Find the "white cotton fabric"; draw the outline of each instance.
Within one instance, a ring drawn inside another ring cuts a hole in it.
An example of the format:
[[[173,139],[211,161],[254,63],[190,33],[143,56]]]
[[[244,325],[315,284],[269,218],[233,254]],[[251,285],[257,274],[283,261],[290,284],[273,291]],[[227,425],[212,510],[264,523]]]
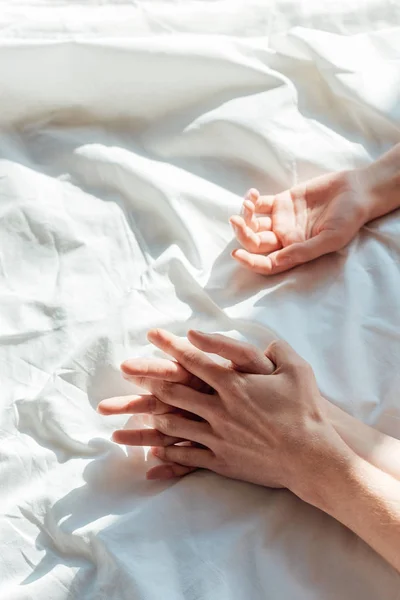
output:
[[[398,599],[400,579],[388,565],[345,527],[285,491],[274,491],[200,472],[174,483],[145,482],[145,471],[156,462],[140,449],[126,451],[110,441],[112,430],[125,424],[125,417],[104,418],[95,412],[101,398],[136,391],[119,374],[119,362],[130,356],[152,356],[145,331],[159,325],[183,336],[190,327],[221,331],[264,347],[275,337],[284,338],[313,365],[322,393],[356,417],[400,439],[400,212],[370,223],[345,250],[269,280],[240,268],[229,256],[235,245],[227,219],[240,208],[242,194],[251,185],[271,194],[317,174],[366,164],[400,140],[400,16],[396,2],[282,2],[194,2],[78,3],[0,2],[0,365],[1,387],[0,436],[0,598],[8,600],[253,600]]]

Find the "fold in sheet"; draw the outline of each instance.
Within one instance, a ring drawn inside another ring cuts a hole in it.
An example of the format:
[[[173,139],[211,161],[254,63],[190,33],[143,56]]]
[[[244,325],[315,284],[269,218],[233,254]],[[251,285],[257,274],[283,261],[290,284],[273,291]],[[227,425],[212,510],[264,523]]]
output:
[[[248,273],[230,259],[235,244],[227,219],[240,208],[242,194],[251,185],[271,194],[318,173],[366,164],[399,139],[399,88],[400,30],[347,37],[299,27],[275,36],[273,46],[263,39],[173,35],[155,39],[47,42],[3,41],[0,51],[0,123],[0,373],[1,377],[0,446],[0,596],[8,600],[51,599],[237,600],[263,598],[307,600],[397,598],[400,580],[386,564],[348,530],[285,491],[269,490],[200,472],[176,482],[146,482],[145,472],[154,459],[139,449],[126,451],[109,440],[114,428],[124,425],[124,417],[103,418],[94,410],[102,398],[136,391],[119,375],[119,362],[130,356],[152,356],[145,334],[150,327],[163,326],[183,336],[190,327],[221,331],[264,347],[275,337],[283,337],[313,365],[323,395],[357,417],[400,439],[399,363],[400,359],[400,222],[398,212],[369,224],[345,250],[271,279]]]

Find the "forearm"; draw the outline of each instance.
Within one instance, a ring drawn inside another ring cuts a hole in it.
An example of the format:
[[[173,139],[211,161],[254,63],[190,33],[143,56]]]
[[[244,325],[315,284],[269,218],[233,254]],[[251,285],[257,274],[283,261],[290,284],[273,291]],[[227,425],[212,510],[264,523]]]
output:
[[[317,495],[313,489],[305,500],[329,514],[354,532],[400,572],[400,482],[365,461],[349,451],[348,457],[335,464],[335,458],[321,471],[323,475],[320,482],[313,486],[320,488]]]
[[[365,195],[368,206],[368,216],[366,222],[384,215],[400,207],[400,144],[398,144],[376,161],[366,167],[356,170],[359,183],[365,191]]]
[[[361,422],[328,401],[325,406],[329,420],[337,432],[346,444],[360,457],[379,469],[392,476],[400,481],[400,441],[377,430]]]

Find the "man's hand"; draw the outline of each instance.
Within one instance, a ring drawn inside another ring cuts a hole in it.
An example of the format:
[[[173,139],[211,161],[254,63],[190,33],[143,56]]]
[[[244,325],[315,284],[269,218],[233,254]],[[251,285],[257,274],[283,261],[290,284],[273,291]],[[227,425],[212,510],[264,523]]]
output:
[[[143,361],[124,365],[124,371],[138,383],[150,391],[150,395],[106,400],[100,403],[99,411],[106,414],[151,412],[154,419],[154,429],[116,431],[114,436],[115,442],[131,445],[153,445],[153,452],[165,463],[150,478],[163,478],[182,475],[197,467],[206,468],[226,476],[271,487],[286,487],[301,498],[331,515],[356,533],[399,571],[400,511],[400,483],[396,478],[398,441],[371,430],[348,416],[329,409],[330,404],[320,396],[311,368],[284,342],[275,342],[266,350],[266,357],[249,347],[243,352],[238,343],[223,337],[189,332],[190,343],[163,331],[155,330],[149,333],[149,340],[178,361]],[[203,352],[211,352],[230,359],[235,355],[239,369],[216,364]],[[265,368],[269,373],[264,375],[241,372],[241,366],[247,369],[257,366],[258,370]],[[380,457],[375,444],[387,446],[387,450]],[[365,455],[374,449],[371,461]],[[170,381],[159,379],[166,373]],[[354,451],[345,441],[353,445]],[[337,429],[331,423],[332,417]]]
[[[302,497],[313,487],[313,477],[323,465],[325,456],[336,457],[335,468],[338,460],[345,462],[348,448],[325,417],[320,395],[311,368],[285,342],[274,342],[266,352],[267,358],[277,367],[272,374],[264,375],[243,373],[213,362],[202,350],[226,356],[227,337],[221,346],[221,336],[210,336],[196,332],[189,332],[190,343],[164,331],[156,330],[149,333],[150,341],[175,359],[180,365],[214,389],[215,394],[207,394],[173,382],[150,379],[141,383],[151,392],[150,396],[136,396],[123,406],[119,404],[117,412],[153,412],[154,429],[115,431],[114,440],[121,444],[154,446],[154,454],[164,461],[192,468],[197,467],[209,469],[226,476],[272,487],[287,487]],[[159,402],[200,417],[197,421],[175,413],[154,414]],[[107,400],[99,405],[100,412],[116,412]],[[181,440],[187,440],[196,445],[188,446],[175,445]],[[170,475],[180,475],[172,470]]]
[[[233,216],[230,220],[236,236],[243,248],[232,251],[232,255],[238,262],[256,272],[266,275],[270,275],[282,272],[326,254],[339,250],[349,243],[361,228],[369,219],[367,192],[363,179],[357,170],[348,172],[332,173],[318,177],[273,196],[260,196],[257,190],[251,189],[246,195],[243,205],[243,216]]]
[[[161,380],[185,385],[195,390],[210,394],[216,393],[214,389],[196,376],[190,373],[178,363],[171,360],[151,358],[145,359],[129,359],[120,365],[124,378],[145,389],[149,389]],[[228,360],[228,364],[232,370],[241,372],[265,374],[271,374],[275,367],[265,354],[252,345],[234,340],[222,335],[214,334],[208,336],[208,343],[210,348],[217,349],[220,356]],[[184,414],[187,418],[196,420],[196,416],[186,411],[181,411],[151,395],[138,398],[138,396],[129,396],[110,398],[101,402],[98,407],[99,412],[106,415],[126,413],[163,414],[167,413]],[[190,467],[172,463],[158,465],[150,469],[147,474],[148,479],[166,479],[183,476],[195,471],[198,467]],[[162,442],[166,445],[172,445],[182,440],[172,437],[168,439],[164,437]],[[203,350],[207,349],[207,342],[205,338]]]

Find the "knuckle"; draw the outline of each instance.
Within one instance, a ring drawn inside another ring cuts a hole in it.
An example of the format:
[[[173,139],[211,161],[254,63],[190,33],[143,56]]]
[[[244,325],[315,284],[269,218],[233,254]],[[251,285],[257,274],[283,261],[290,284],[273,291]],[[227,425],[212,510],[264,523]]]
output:
[[[313,373],[311,365],[304,360],[300,357],[297,357],[291,361],[291,365],[290,365],[293,372],[296,376],[303,378],[303,377],[311,375]]]
[[[167,413],[156,419],[156,425],[158,430],[162,433],[166,433],[170,435],[174,433],[176,429],[176,421],[173,414]]]
[[[136,376],[128,377],[129,376],[125,377],[124,378],[128,379],[134,383],[138,386],[143,389],[146,389],[146,383],[148,383],[148,380],[145,378],[140,376]]]
[[[166,381],[162,381],[159,385],[159,393],[162,398],[167,398],[171,397],[173,390],[173,383]]]
[[[210,411],[209,420],[214,426],[222,422],[226,419],[226,413],[221,405],[213,405],[213,406]]]
[[[191,365],[195,363],[196,363],[197,355],[197,353],[193,350],[188,350],[185,350],[183,354],[183,359],[186,364]]]
[[[302,360],[302,366],[301,368],[304,374],[309,377],[313,377],[314,376],[314,372],[312,367],[311,364],[304,360]]]
[[[246,258],[247,266],[248,264],[249,268],[254,269],[255,267],[255,260],[254,256],[250,253],[249,253]]]
[[[142,430],[137,430],[136,434],[138,441],[139,445],[144,445],[147,440],[145,440],[145,432]]]
[[[156,430],[154,443],[151,445],[157,445],[159,446],[166,447],[170,446],[170,440],[168,436],[167,436],[163,433],[157,430]]]
[[[146,400],[146,408],[148,413],[155,413],[158,405],[158,402],[155,396],[151,395],[149,395]]]
[[[225,347],[226,343],[226,339],[220,334],[214,334],[212,337],[212,348],[213,352],[217,354],[223,351]]]
[[[273,340],[269,345],[267,349],[267,352],[275,353],[276,352],[281,348],[282,341],[280,340]]]
[[[241,374],[232,372],[229,378],[225,379],[223,383],[224,383],[223,388],[229,390],[230,395],[237,396],[242,389],[243,385]],[[223,406],[219,407],[221,411]],[[217,407],[214,408],[217,409]]]
[[[190,464],[191,460],[190,450],[189,450],[185,447],[180,447],[176,459],[179,464],[179,462],[185,465]]]
[[[249,362],[255,362],[259,357],[259,351],[254,347],[249,344],[245,346],[244,346],[243,350],[244,356]]]
[[[250,252],[254,253],[258,253],[259,251],[260,245],[260,241],[258,237],[254,239],[248,235],[245,240],[244,247]]]

